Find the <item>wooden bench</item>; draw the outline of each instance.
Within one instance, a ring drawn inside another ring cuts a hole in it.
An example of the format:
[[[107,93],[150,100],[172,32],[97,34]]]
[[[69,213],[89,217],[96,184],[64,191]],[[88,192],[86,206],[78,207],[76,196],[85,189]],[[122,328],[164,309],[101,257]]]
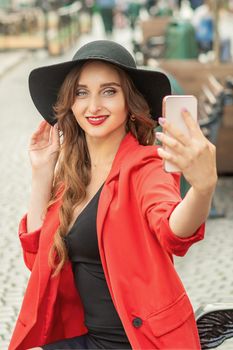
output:
[[[218,82],[218,80],[211,74],[210,74],[205,84],[202,86],[200,94],[198,97],[198,111],[199,123],[204,133],[209,139],[212,143],[216,145],[219,130],[223,116],[224,110],[224,86]]]

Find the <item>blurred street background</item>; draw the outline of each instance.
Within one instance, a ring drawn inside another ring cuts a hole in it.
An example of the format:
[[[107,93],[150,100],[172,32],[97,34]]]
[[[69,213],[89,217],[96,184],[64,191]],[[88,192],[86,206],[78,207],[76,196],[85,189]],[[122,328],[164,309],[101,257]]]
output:
[[[148,0],[85,0],[81,1],[63,0],[0,0],[0,104],[1,108],[0,123],[1,136],[0,141],[1,159],[0,178],[1,182],[0,211],[0,349],[4,350],[8,348],[10,338],[20,307],[29,275],[29,271],[24,267],[21,249],[17,236],[18,222],[27,209],[31,181],[30,165],[27,151],[29,139],[41,119],[30,98],[28,87],[28,75],[33,68],[71,59],[76,50],[85,43],[97,39],[108,39],[117,41],[124,46],[133,54],[138,65],[164,71],[169,75],[174,94],[194,94],[199,100],[199,122],[205,134],[217,147],[217,163],[219,179],[210,214],[207,224],[205,240],[192,247],[184,258],[175,258],[175,265],[196,311],[202,303],[233,302],[233,279],[232,275],[233,263],[233,1],[215,0],[204,1]],[[233,350],[233,338],[221,345],[218,349]],[[183,197],[188,189],[188,184],[182,180],[181,190]]]

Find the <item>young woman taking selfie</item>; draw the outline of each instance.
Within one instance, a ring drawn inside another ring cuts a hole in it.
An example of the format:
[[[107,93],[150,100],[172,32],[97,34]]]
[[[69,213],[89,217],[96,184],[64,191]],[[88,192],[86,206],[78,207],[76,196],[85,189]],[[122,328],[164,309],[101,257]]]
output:
[[[197,124],[184,107],[181,113],[189,131],[189,138],[181,133],[177,127],[160,118],[159,122],[164,131],[156,135],[166,148],[154,145],[156,120],[161,117],[162,98],[171,93],[169,81],[163,73],[137,68],[131,54],[119,44],[111,41],[96,41],[86,44],[77,51],[72,61],[36,69],[31,72],[29,80],[30,92],[35,105],[45,119],[31,137],[29,151],[32,170],[32,183],[28,212],[20,221],[19,232],[25,262],[31,273],[21,309],[8,350],[43,349],[201,349],[192,307],[182,284],[173,266],[173,255],[183,256],[192,244],[202,239],[204,235],[204,223],[208,215],[212,197],[217,181],[214,146],[205,138]],[[191,186],[184,199],[180,197],[179,180],[181,172]],[[166,173],[163,168],[163,160],[168,160],[180,169],[180,173]]]

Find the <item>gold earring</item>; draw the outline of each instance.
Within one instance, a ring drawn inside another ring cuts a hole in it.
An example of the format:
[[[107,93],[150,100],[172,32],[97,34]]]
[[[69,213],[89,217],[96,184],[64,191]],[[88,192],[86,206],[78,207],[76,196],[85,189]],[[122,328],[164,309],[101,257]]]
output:
[[[135,122],[136,118],[133,114],[132,116],[131,114],[130,119],[132,122]]]

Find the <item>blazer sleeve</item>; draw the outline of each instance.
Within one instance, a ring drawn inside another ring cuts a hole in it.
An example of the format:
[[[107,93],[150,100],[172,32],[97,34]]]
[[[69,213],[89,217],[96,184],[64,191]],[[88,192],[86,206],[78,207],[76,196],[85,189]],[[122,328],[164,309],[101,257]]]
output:
[[[21,220],[19,226],[19,232],[18,230],[20,242],[23,250],[23,254],[25,265],[30,269],[28,270],[32,270],[37,253],[39,245],[39,241],[41,232],[41,227],[36,230],[31,232],[27,232],[27,214],[25,214]]]
[[[39,248],[40,236],[49,214],[50,216],[50,221],[54,213],[58,213],[59,208],[61,204],[61,195],[64,187],[62,183],[56,193],[56,200],[49,206],[45,216],[43,224],[37,230],[30,232],[27,231],[27,214],[24,215],[19,224],[19,228],[18,233],[19,233],[19,237],[23,251],[24,261],[29,270],[32,270],[37,254]]]
[[[154,147],[154,155],[146,159],[138,177],[137,191],[140,195],[140,203],[143,214],[147,221],[151,232],[156,235],[162,247],[170,254],[181,256],[185,255],[191,245],[196,242],[204,238],[205,224],[203,223],[193,234],[193,235],[186,238],[179,237],[173,233],[169,225],[169,219],[172,212],[175,208],[182,200],[180,193],[180,175],[177,173],[166,173],[163,169],[162,161],[156,153],[158,153]]]

